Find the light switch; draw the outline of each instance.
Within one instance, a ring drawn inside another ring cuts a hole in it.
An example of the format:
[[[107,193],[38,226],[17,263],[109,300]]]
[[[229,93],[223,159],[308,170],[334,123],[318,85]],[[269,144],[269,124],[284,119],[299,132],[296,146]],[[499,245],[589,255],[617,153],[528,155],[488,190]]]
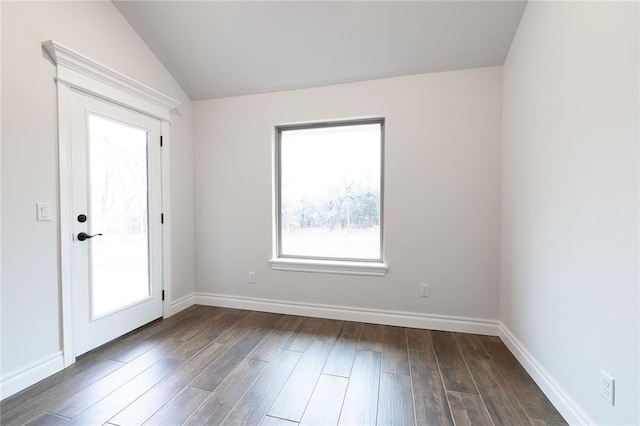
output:
[[[50,221],[52,220],[51,213],[51,204],[49,203],[36,203],[37,211],[37,221]]]

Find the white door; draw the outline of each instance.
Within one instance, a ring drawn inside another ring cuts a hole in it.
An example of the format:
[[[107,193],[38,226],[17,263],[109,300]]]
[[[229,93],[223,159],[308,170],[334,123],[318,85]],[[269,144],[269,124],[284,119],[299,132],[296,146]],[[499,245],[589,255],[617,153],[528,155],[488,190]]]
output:
[[[73,328],[76,356],[84,353],[162,316],[161,176],[160,121],[154,118],[80,92],[72,91],[71,138],[73,240],[72,247],[72,296]]]

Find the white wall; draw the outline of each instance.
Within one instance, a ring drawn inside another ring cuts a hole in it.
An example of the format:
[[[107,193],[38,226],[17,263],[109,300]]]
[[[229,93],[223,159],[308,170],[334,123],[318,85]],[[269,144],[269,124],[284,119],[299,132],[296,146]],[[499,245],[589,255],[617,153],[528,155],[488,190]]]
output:
[[[496,67],[403,77],[310,89],[194,102],[194,131],[196,155],[196,286],[198,292],[230,296],[369,309],[496,320],[498,311],[501,103],[501,67]],[[382,116],[386,117],[385,204],[386,258],[390,270],[385,277],[361,277],[271,270],[267,262],[272,256],[272,138],[274,125],[286,123],[357,117]],[[418,282],[431,283],[431,298],[418,298]],[[248,271],[256,271],[257,285],[247,284]]]
[[[639,378],[638,255],[639,129],[638,2],[537,2],[529,2],[504,67],[503,97],[502,218],[500,317],[506,327],[574,404],[581,419],[564,410],[564,414],[574,422],[588,421],[598,424],[638,424]],[[599,373],[602,368],[616,378],[616,405],[612,408],[599,394]]]
[[[2,379],[7,378],[27,367],[37,366],[39,362],[49,359],[61,350],[60,304],[60,290],[58,262],[59,245],[57,213],[52,222],[35,222],[35,205],[37,201],[51,202],[57,212],[57,130],[55,68],[43,55],[40,42],[52,39],[182,102],[179,113],[173,116],[171,150],[172,276],[174,299],[190,294],[194,291],[193,216],[193,155],[191,101],[110,2],[2,2],[2,10],[2,312]]]

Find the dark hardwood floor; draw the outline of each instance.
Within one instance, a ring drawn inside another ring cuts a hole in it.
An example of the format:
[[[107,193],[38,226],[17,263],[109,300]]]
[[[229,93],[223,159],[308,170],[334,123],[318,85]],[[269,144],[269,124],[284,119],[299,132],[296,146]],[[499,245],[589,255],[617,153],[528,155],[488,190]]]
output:
[[[157,321],[93,351],[82,357],[72,366],[0,403],[2,425],[138,425],[220,424],[277,425],[492,425],[551,425],[567,424],[500,340],[492,337],[199,306],[194,306],[166,320]]]

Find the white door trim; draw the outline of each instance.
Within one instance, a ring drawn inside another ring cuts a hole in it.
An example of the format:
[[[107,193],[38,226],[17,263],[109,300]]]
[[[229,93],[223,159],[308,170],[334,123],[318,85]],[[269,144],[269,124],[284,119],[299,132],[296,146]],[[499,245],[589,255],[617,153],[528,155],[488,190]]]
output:
[[[65,368],[75,362],[71,295],[72,247],[71,182],[71,134],[70,117],[72,88],[88,93],[108,101],[140,112],[160,120],[163,143],[165,147],[169,144],[170,112],[181,103],[117,72],[53,41],[49,40],[42,43],[43,48],[56,66],[58,113],[59,176],[59,199],[60,221],[59,228],[60,254],[60,267],[63,355]],[[163,149],[161,154],[162,160],[162,207],[164,215],[164,224],[162,231],[163,282],[165,293],[163,308],[164,316],[170,315],[171,285],[170,219],[169,202],[169,149]]]

